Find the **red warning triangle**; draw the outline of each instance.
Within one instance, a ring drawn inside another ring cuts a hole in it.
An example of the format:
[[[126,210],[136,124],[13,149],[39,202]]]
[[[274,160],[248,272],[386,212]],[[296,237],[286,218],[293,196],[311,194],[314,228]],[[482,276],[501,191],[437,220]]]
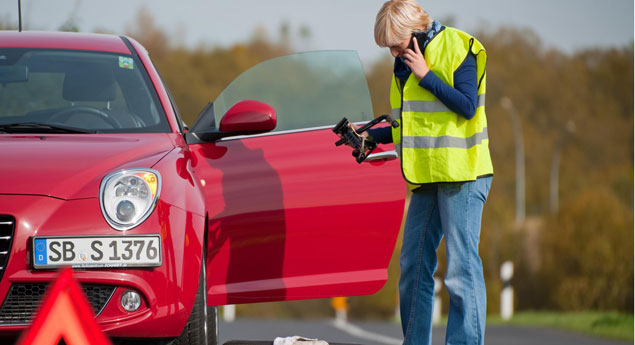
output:
[[[73,269],[65,268],[61,272],[54,284],[48,290],[41,304],[40,309],[27,333],[23,333],[17,345],[58,345],[59,341],[63,338],[67,345],[111,345],[110,341],[101,331],[94,318],[93,310],[79,285],[73,277]]]

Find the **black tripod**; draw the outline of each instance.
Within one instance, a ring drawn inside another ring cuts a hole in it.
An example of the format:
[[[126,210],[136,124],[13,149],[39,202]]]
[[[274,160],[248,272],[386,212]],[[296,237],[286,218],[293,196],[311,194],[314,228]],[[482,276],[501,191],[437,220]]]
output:
[[[356,130],[352,127],[350,122],[345,117],[333,128],[333,132],[341,136],[341,139],[334,144],[337,146],[344,144],[354,147],[352,154],[358,163],[363,162],[370,153],[377,147],[377,143],[371,139],[362,137],[360,134],[382,121],[385,120],[390,123],[393,128],[397,128],[400,124],[389,115],[381,115]]]

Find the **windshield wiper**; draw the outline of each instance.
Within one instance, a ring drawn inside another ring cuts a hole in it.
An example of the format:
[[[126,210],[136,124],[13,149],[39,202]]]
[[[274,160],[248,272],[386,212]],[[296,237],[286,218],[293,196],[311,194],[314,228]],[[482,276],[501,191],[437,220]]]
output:
[[[13,123],[0,125],[0,132],[7,133],[98,133],[94,130],[89,130],[80,128],[49,124],[43,123],[28,122],[24,123]]]

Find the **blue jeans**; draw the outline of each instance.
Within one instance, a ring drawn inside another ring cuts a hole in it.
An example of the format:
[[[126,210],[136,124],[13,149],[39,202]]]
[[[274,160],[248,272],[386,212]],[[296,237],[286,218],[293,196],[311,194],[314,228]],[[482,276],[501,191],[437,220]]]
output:
[[[404,230],[403,241],[400,260],[401,272],[399,287],[401,318],[405,345],[431,344],[432,316],[434,292],[434,281],[433,276],[437,267],[437,257],[436,252],[443,236],[445,236],[447,265],[447,271],[444,282],[450,297],[446,344],[459,344],[480,345],[484,343],[486,308],[486,294],[482,264],[478,251],[480,235],[482,211],[490,189],[492,177],[484,177],[471,182],[449,183],[441,183],[412,192]]]

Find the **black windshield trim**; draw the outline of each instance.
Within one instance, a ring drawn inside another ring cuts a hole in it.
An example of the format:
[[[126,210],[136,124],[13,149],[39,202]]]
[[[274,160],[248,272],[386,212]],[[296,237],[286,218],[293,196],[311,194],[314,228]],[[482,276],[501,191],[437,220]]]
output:
[[[95,130],[89,130],[81,128],[65,126],[61,125],[45,123],[29,122],[25,122],[21,123],[14,123],[4,124],[0,125],[0,131],[7,133],[63,133],[86,134],[94,134],[99,132]]]
[[[123,36],[119,36],[127,47],[131,53],[131,55],[138,56],[138,54],[136,50],[132,45],[127,37]]]

